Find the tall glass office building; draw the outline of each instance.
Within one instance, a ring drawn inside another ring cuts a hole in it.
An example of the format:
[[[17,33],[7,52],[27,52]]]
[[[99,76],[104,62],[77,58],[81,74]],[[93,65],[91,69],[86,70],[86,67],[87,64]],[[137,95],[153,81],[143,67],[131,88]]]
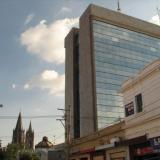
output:
[[[136,32],[99,21],[93,20],[93,36],[95,63],[96,87],[97,105],[98,127],[99,128],[109,125],[124,117],[124,109],[122,101],[122,95],[118,92],[123,81],[125,81],[130,76],[132,76],[145,66],[147,64],[160,57],[160,39],[156,38],[140,33]]]
[[[74,138],[82,137],[91,134],[99,129],[113,124],[124,117],[124,109],[122,100],[122,96],[119,92],[120,87],[123,81],[124,81],[136,73],[146,65],[156,59],[160,57],[160,27],[155,25],[127,15],[91,4],[86,10],[80,18],[80,27],[76,31],[72,30],[65,40],[66,56],[66,85],[65,106],[67,111],[69,105],[70,107],[69,120],[66,120],[66,124],[69,124],[68,127]]]

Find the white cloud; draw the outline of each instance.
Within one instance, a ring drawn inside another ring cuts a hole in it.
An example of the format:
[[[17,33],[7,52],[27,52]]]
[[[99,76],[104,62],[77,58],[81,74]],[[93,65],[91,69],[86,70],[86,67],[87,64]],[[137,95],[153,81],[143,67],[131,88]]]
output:
[[[22,33],[20,37],[21,43],[23,45],[27,48],[28,52],[35,55],[48,62],[54,62],[58,64],[63,63],[64,63],[65,58],[64,41],[65,36],[66,36],[71,28],[78,25],[78,18],[68,19],[67,17],[66,19],[58,20],[50,24],[46,24],[46,22],[47,21],[43,20],[37,25],[28,29]]]
[[[43,72],[38,75],[33,77],[29,82],[24,85],[24,89],[40,88],[42,90],[48,90],[50,94],[57,95],[55,96],[60,96],[64,95],[65,79],[65,75],[63,74],[61,75],[56,72],[57,71],[51,70],[44,70]]]
[[[40,24],[44,24],[48,22],[44,19],[40,21]]]
[[[45,70],[41,75],[44,81],[45,80],[49,80],[56,79],[58,77],[58,73],[53,70],[52,71],[50,70]]]
[[[60,13],[70,12],[73,11],[69,8],[64,6],[64,7],[61,8]]]
[[[30,85],[29,87],[29,84],[26,83],[24,86],[24,90],[25,88],[26,90],[29,89]]]
[[[24,24],[26,25],[31,22],[35,15],[33,14],[29,14],[26,18]]]
[[[16,84],[12,84],[12,88],[15,89],[16,88]]]
[[[160,19],[158,15],[158,14],[154,16],[153,16],[150,21],[150,22],[155,24],[160,25]]]

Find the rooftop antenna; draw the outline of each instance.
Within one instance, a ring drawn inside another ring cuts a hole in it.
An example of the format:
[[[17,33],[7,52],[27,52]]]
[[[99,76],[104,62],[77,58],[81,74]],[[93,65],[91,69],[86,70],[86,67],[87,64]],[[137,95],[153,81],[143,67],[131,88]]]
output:
[[[120,2],[121,1],[117,0],[117,11],[120,12],[121,12],[120,6]]]
[[[159,25],[160,23],[160,10],[157,6],[157,12],[159,19]]]

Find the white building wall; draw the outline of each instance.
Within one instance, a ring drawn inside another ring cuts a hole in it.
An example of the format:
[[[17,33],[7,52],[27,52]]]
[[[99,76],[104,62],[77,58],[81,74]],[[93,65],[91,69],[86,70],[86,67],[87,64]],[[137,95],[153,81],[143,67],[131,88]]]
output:
[[[126,128],[126,139],[128,139],[138,137],[146,134],[148,138],[157,137],[155,136],[160,136],[160,72],[159,68],[157,68],[151,73],[140,79],[136,78],[134,79],[134,83],[130,83],[130,87],[126,88],[122,91],[124,96],[124,105],[128,104],[133,101],[134,103],[134,114],[129,116],[125,118]],[[136,113],[135,96],[140,93],[142,94],[143,106],[143,111],[138,113]],[[127,81],[123,84],[128,83]]]

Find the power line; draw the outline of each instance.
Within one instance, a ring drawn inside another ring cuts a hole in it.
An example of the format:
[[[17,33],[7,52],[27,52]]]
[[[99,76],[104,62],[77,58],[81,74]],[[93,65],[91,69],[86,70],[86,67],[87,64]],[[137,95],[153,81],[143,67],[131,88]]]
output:
[[[63,137],[64,137],[64,133],[58,136],[55,136],[55,140],[59,139]]]
[[[157,12],[159,20],[159,24],[160,22],[160,10],[157,6]]]
[[[61,115],[41,115],[39,116],[24,116],[21,118],[26,119],[35,119],[50,118],[62,118],[61,120],[66,120],[63,118],[61,117],[65,117]],[[0,119],[17,119],[17,116],[0,116]],[[79,118],[86,119],[93,119],[93,117],[91,116],[82,116]],[[109,116],[111,117],[105,116],[99,116],[97,117],[104,118],[115,118],[117,117],[113,117]]]
[[[0,136],[0,138],[7,141],[11,139],[13,137],[11,136],[5,136],[7,137],[3,136]],[[61,134],[57,136],[55,134],[56,139],[55,137],[55,140],[59,139],[64,136],[64,133]],[[40,135],[36,134],[36,137],[43,137]],[[47,134],[47,136],[52,136],[54,134]]]
[[[23,119],[35,119],[38,118],[36,119],[45,118],[61,118],[65,116],[59,115],[39,115],[37,116],[22,116]],[[2,116],[0,114],[0,119],[17,119],[17,116],[12,115],[8,115]],[[87,117],[84,116],[80,118],[93,118],[91,117],[85,116]],[[63,119],[64,121],[64,118]]]
[[[23,119],[34,119],[47,118],[58,118],[62,116],[60,115],[40,115],[36,116],[22,116]],[[0,116],[0,119],[17,119],[17,116],[9,116],[5,115],[7,116]]]

